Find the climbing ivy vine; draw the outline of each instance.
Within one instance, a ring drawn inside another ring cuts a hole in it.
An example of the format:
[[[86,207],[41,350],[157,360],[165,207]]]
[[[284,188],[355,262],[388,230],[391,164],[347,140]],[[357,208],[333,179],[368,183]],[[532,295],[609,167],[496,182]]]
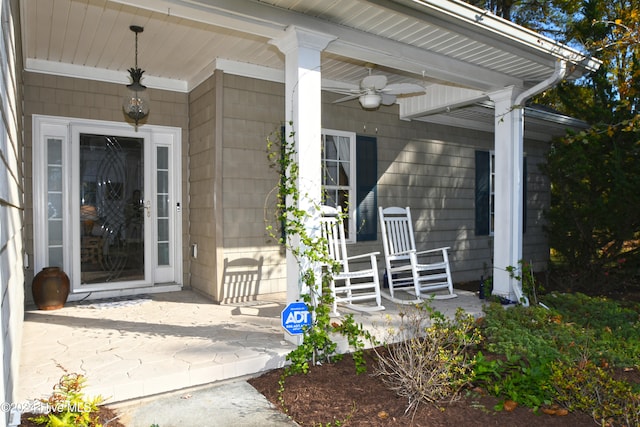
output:
[[[366,340],[373,342],[374,338],[355,321],[352,315],[347,315],[339,322],[331,319],[330,315],[333,299],[329,287],[332,274],[341,268],[340,264],[329,256],[326,240],[321,236],[311,235],[308,224],[319,215],[320,207],[316,202],[309,203],[312,207],[308,210],[300,209],[300,202],[311,200],[307,194],[301,194],[298,187],[299,165],[296,158],[294,123],[289,123],[292,130],[286,137],[280,132],[275,132],[267,137],[267,155],[272,167],[278,171],[280,178],[277,190],[276,219],[280,227],[267,225],[267,232],[292,253],[300,269],[300,275],[298,279],[300,298],[307,306],[312,318],[312,324],[303,330],[303,339],[301,344],[286,356],[291,363],[287,373],[307,373],[311,365],[339,360],[343,356],[337,353],[337,343],[332,340],[332,334],[336,333],[346,336],[348,342],[354,349],[353,358],[356,364],[356,371],[360,373],[366,370],[365,362],[362,356]]]

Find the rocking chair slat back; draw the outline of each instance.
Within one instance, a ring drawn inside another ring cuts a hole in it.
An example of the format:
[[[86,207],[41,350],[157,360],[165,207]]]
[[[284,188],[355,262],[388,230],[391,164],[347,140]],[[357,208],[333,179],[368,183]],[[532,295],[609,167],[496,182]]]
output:
[[[347,253],[347,248],[343,223],[340,209],[328,206],[322,206],[320,222],[322,237],[326,240],[329,257],[340,265],[340,271],[332,273],[329,287],[334,300],[333,305],[333,314],[338,315],[337,304],[345,304],[350,308],[360,311],[373,311],[384,310],[381,300],[379,277],[376,257],[379,252],[365,254],[349,257]],[[364,260],[355,267],[350,267],[349,262],[356,258]],[[370,304],[355,304],[367,300]],[[368,260],[368,264],[363,261]],[[372,300],[375,305],[371,305]]]
[[[349,270],[347,259],[346,241],[341,219],[339,220],[340,211],[334,208],[323,206],[322,216],[320,220],[321,224],[321,231],[322,235],[327,241],[328,254],[331,259],[341,264],[342,270],[348,272]]]
[[[449,298],[457,296],[453,293],[453,287],[448,256],[449,246],[426,251],[417,251],[415,241],[410,208],[392,207],[387,208],[379,207],[379,216],[383,241],[387,282],[391,298],[395,300],[395,293],[396,289],[412,291],[416,296],[416,301],[421,300],[423,294],[441,290],[449,291],[447,295],[435,295],[436,298]],[[423,260],[428,254],[428,261]]]

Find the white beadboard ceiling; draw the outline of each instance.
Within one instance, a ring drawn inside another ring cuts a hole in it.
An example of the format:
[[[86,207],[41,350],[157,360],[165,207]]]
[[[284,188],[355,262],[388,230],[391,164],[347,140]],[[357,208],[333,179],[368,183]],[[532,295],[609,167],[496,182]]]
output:
[[[142,82],[148,86],[188,92],[218,68],[237,74],[283,81],[284,55],[269,41],[282,35],[287,27],[293,25],[337,37],[322,54],[323,84],[328,87],[355,87],[367,73],[367,64],[375,64],[374,73],[385,74],[390,83],[407,82],[470,89],[484,93],[511,85],[529,87],[551,75],[558,58],[570,60],[576,77],[598,67],[597,61],[583,57],[580,53],[458,1],[433,0],[82,0],[21,0],[23,51],[26,70],[125,83],[129,81],[127,69],[133,66],[135,36],[128,26],[137,25],[145,27],[138,40],[138,66],[146,71]]]

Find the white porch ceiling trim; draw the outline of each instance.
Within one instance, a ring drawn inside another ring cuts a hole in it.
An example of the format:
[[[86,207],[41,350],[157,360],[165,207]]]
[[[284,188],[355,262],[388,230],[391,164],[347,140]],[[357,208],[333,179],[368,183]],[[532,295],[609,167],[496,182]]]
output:
[[[474,87],[485,90],[494,90],[510,85],[521,86],[525,83],[510,76],[459,60],[368,33],[336,24],[299,13],[270,6],[262,3],[232,0],[192,0],[188,1],[176,0],[162,3],[166,9],[157,7],[157,3],[152,0],[135,1],[127,0],[112,0],[118,3],[174,15],[181,12],[185,18],[192,19],[193,13],[186,12],[190,8],[206,12],[197,16],[197,21],[250,33],[271,39],[280,36],[286,27],[293,26],[338,37],[324,51],[419,75],[426,71],[431,78],[447,81],[463,86]]]
[[[216,58],[191,81],[168,79],[151,76],[143,76],[142,84],[150,88],[188,93],[208,78],[217,70],[234,75],[279,83],[284,83],[284,70],[275,69],[263,66],[235,61],[222,58]],[[51,61],[31,59],[26,59],[25,71],[91,80],[126,85],[130,83],[129,75],[119,71],[90,67],[86,67]],[[322,87],[340,88],[345,90],[356,89],[357,86],[338,81],[322,79]]]
[[[485,132],[492,133],[494,132],[494,126],[493,122],[482,120],[478,120],[448,116],[446,115],[431,115],[433,116],[419,117],[415,119],[418,121],[460,128]]]
[[[530,58],[545,59],[551,54],[557,59],[563,59],[581,66],[585,69],[576,77],[580,77],[585,72],[596,71],[602,63],[597,59],[587,56],[583,53],[530,30],[459,0],[364,0],[367,2],[405,14],[420,14],[420,18],[435,25],[443,25],[437,20],[443,20],[448,23],[447,27],[474,39],[490,44],[510,45]],[[476,28],[483,28],[485,32],[479,32]],[[431,10],[427,15],[426,10]]]
[[[221,5],[207,4],[212,2],[192,0],[109,0],[117,3],[186,19],[198,22],[232,29],[236,29],[264,37],[268,39],[275,37],[282,33],[286,27],[273,21],[257,18],[263,15],[253,12],[253,4],[249,10],[245,7],[236,7],[235,11],[229,12],[229,2],[223,1],[216,2]],[[244,6],[244,2],[232,0],[230,3],[240,6]],[[263,6],[256,4],[259,8]]]
[[[72,64],[29,58],[25,59],[25,71],[47,74],[92,80],[126,85],[131,83],[129,74],[114,70],[82,66]],[[169,90],[179,92],[189,92],[189,84],[185,81],[144,75],[141,82],[146,86],[150,88]]]
[[[485,100],[457,109],[453,109],[436,114],[415,117],[413,120],[430,123],[492,133],[495,131],[495,122],[494,105],[492,101]],[[586,129],[590,126],[586,122],[571,117],[533,107],[525,107],[524,115],[525,121],[525,138],[544,142],[548,142],[552,136],[564,135],[568,129]]]
[[[427,87],[424,95],[398,99],[400,119],[409,120],[419,117],[450,111],[454,109],[474,104],[489,99],[487,94],[480,91],[442,85],[432,85]]]
[[[78,0],[60,5],[65,0],[37,0],[41,9],[35,9],[35,0],[20,0],[23,8],[29,3],[29,25],[23,20],[23,28],[44,29],[40,32],[28,32],[22,43],[34,49],[34,57],[25,54],[25,70],[125,85],[129,83],[129,74],[122,69],[127,65],[115,53],[131,47],[125,33],[110,37],[109,44],[91,43],[94,38],[100,40],[116,21],[118,26],[148,22],[152,40],[166,34],[149,52],[156,65],[165,58],[181,58],[177,60],[166,60],[157,77],[145,72],[143,83],[151,88],[188,93],[219,70],[229,74],[284,83],[283,59],[279,53],[268,51],[270,42],[281,37],[288,28],[295,27],[336,37],[322,52],[324,72],[334,80],[322,79],[322,88],[358,89],[359,73],[370,62],[392,78],[421,80],[427,91],[425,95],[398,99],[400,118],[404,120],[436,121],[446,117],[451,125],[471,128],[484,127],[485,118],[476,107],[488,99],[488,94],[512,86],[525,90],[550,75],[557,58],[569,59],[569,69],[579,75],[599,67],[599,61],[517,25],[457,0],[337,0],[325,3],[321,0],[89,0]],[[89,15],[82,27],[75,25],[70,33],[56,32],[72,16],[82,16],[83,11]],[[190,30],[197,36],[199,44],[188,55],[175,55],[181,46],[188,47]],[[85,28],[93,28],[97,22],[104,23],[100,34],[95,30],[80,38]],[[227,41],[238,47],[238,52],[222,49]],[[71,46],[66,52],[60,49],[65,37]],[[217,49],[204,49],[207,44],[215,44]],[[70,55],[74,48],[80,52],[75,58]],[[265,56],[255,57],[256,52],[267,52]],[[106,58],[100,62],[96,59],[101,55]]]

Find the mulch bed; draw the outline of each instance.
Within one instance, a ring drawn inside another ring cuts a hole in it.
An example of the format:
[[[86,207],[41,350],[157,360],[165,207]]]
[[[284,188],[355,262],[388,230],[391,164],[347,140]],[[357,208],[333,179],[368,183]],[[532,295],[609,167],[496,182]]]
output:
[[[380,379],[374,375],[375,354],[370,351],[366,353],[368,373],[357,375],[352,357],[347,354],[341,362],[312,367],[309,373],[286,377],[282,397],[278,392],[282,369],[271,371],[248,382],[264,395],[268,400],[302,426],[361,426],[365,427],[392,426],[438,427],[443,426],[502,426],[519,427],[530,426],[561,427],[594,426],[594,419],[585,413],[570,413],[564,416],[548,415],[541,412],[535,413],[529,408],[517,407],[512,411],[500,411],[493,409],[501,401],[476,390],[463,392],[460,400],[441,404],[421,404],[415,413],[404,414],[408,403],[386,388]]]

